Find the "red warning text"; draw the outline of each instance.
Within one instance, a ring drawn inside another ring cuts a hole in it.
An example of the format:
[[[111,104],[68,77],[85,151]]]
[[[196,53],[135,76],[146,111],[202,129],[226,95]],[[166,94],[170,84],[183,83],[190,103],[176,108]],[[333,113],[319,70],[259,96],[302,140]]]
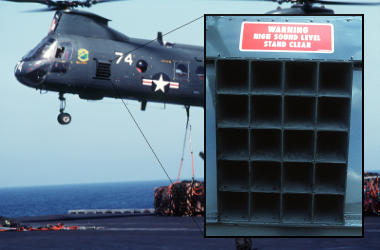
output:
[[[314,24],[296,23],[277,23],[255,22],[243,22],[241,27],[240,48],[241,51],[253,51],[276,52],[298,52],[321,53],[334,53],[334,33],[332,24],[312,23]]]

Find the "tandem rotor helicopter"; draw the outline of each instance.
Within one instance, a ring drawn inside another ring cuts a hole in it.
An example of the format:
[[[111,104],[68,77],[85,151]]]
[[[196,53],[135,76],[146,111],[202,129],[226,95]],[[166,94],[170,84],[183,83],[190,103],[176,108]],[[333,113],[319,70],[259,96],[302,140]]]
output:
[[[59,93],[60,109],[57,119],[60,124],[65,125],[70,123],[71,115],[65,112],[66,102],[64,93],[78,94],[81,99],[94,100],[99,100],[106,97],[137,100],[141,102],[141,110],[145,110],[147,102],[158,102],[184,105],[187,111],[190,106],[204,106],[204,78],[203,47],[165,42],[162,33],[158,32],[157,39],[153,41],[129,37],[107,26],[110,20],[95,14],[83,11],[73,10],[77,7],[90,7],[95,4],[116,1],[112,0],[63,1],[41,0],[6,0],[4,1],[35,3],[43,4],[48,7],[37,11],[56,11],[53,18],[48,34],[39,44],[22,58],[16,65],[14,74],[22,84],[43,91],[54,91]]]
[[[88,12],[73,10],[77,7],[90,7],[95,4],[116,1],[112,0],[62,1],[44,0],[3,0],[21,3],[39,3],[48,7],[36,11],[56,11],[47,36],[33,49],[22,58],[15,67],[15,76],[19,81],[27,86],[41,90],[59,92],[60,112],[57,119],[60,124],[65,125],[70,123],[71,115],[65,112],[66,103],[64,93],[78,94],[80,98],[90,100],[99,100],[105,97],[130,99],[141,101],[141,110],[145,110],[147,102],[158,102],[188,106],[204,106],[204,72],[203,47],[165,42],[161,32],[157,33],[157,38],[154,42],[147,40],[129,37],[113,29],[108,26],[109,19]],[[279,7],[267,14],[302,15],[334,14],[333,10],[325,8],[324,5],[379,5],[380,3],[362,2],[351,2],[316,0],[260,0],[281,3],[292,3],[291,8],[283,9]]]

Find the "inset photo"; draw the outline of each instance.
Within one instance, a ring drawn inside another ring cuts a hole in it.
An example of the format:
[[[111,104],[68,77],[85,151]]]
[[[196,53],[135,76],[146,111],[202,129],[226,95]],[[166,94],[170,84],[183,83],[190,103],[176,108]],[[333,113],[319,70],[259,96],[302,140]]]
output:
[[[336,16],[232,15],[205,15],[206,109],[206,204],[205,237],[304,237],[363,237],[362,185],[363,167],[362,159],[363,135],[362,123],[363,55],[363,15]]]

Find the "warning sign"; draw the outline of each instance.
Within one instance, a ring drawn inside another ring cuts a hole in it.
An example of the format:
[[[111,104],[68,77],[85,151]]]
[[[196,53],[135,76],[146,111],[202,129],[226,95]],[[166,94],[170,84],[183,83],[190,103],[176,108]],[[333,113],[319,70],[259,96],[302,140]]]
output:
[[[250,22],[243,22],[241,28],[241,33],[239,49],[242,51],[253,51],[276,52],[298,52],[321,53],[334,53],[334,33],[332,24],[312,23],[295,23]]]

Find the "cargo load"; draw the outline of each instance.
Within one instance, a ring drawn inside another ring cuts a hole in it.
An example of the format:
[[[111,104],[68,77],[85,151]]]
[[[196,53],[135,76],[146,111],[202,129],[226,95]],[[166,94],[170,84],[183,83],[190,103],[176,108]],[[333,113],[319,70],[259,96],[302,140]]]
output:
[[[1,216],[0,217],[0,232],[16,231],[16,232],[37,231],[53,231],[74,230],[78,230],[80,226],[64,226],[63,223],[59,223],[55,225],[51,225],[49,224],[45,226],[38,227],[34,227],[25,225],[22,225],[17,221],[13,219]]]
[[[177,216],[203,216],[205,209],[204,182],[198,181],[183,181],[179,182],[175,182],[168,186],[164,186],[155,188],[155,196],[154,205],[156,215]]]
[[[380,201],[379,196],[380,198],[379,181],[379,175],[376,173],[372,173],[366,172],[364,178],[364,213],[368,215],[370,214],[375,215],[380,215]]]

